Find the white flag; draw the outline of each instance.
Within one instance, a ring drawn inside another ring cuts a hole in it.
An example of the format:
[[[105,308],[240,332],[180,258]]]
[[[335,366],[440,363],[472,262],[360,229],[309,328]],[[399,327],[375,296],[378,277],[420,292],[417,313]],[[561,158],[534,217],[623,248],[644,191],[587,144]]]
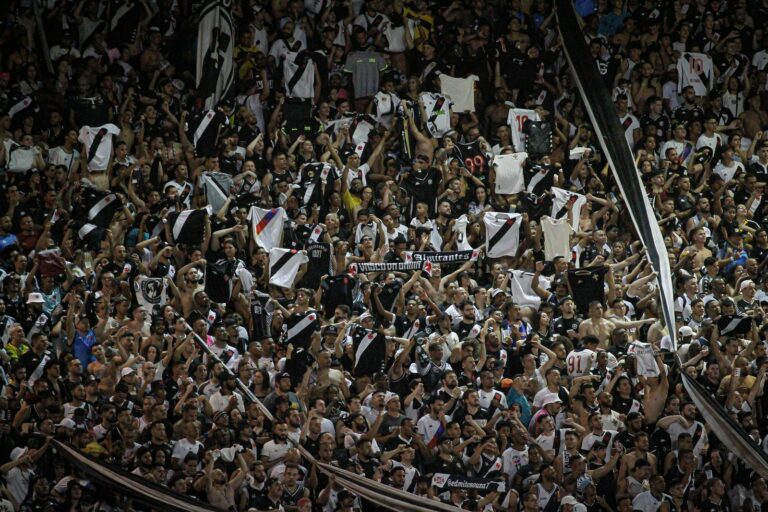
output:
[[[269,251],[276,247],[280,247],[282,243],[284,224],[288,217],[284,209],[281,207],[268,210],[254,206],[252,206],[249,213],[248,218],[251,224],[251,230],[254,241],[261,247]]]

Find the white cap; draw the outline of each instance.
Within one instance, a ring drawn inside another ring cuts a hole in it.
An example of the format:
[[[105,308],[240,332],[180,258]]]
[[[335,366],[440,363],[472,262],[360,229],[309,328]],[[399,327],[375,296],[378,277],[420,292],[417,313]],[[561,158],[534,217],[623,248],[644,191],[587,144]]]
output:
[[[543,397],[542,402],[542,407],[544,407],[550,404],[555,403],[562,403],[561,399],[559,398],[558,394],[554,393],[548,393]]]
[[[77,425],[76,424],[74,420],[70,418],[65,418],[55,425],[55,427],[62,427],[70,429],[75,429]]]
[[[579,501],[575,498],[572,496],[566,496],[561,500],[560,504],[563,505],[578,505]]]
[[[748,279],[743,281],[742,281],[739,288],[740,291],[743,291],[746,287],[755,285],[754,281]]]
[[[28,300],[27,298],[26,304],[40,303],[41,304],[45,302],[42,293],[37,292],[33,292],[28,295]]]
[[[682,326],[679,330],[679,335],[680,337],[684,337],[693,336],[694,332],[692,328],[688,326]]]
[[[16,447],[11,451],[10,458],[13,462],[24,456],[28,453],[29,449],[28,447]]]
[[[133,368],[129,367],[126,367],[122,369],[120,374],[122,378],[133,373],[135,373],[135,371]]]

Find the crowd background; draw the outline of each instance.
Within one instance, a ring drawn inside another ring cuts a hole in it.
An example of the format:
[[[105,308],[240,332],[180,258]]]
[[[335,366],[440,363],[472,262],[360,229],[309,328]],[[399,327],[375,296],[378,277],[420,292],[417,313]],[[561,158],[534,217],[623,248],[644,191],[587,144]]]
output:
[[[375,510],[377,506],[344,489],[298,453],[298,443],[315,457],[396,488],[470,510],[671,511],[762,510],[768,502],[768,485],[709,431],[679,381],[682,371],[701,382],[763,450],[768,448],[765,414],[768,232],[763,194],[768,177],[767,47],[768,0],[575,1],[589,49],[609,87],[658,219],[674,274],[678,366],[660,317],[655,280],[564,59],[551,0],[231,1],[235,33],[233,95],[213,108],[227,120],[204,155],[185,129],[202,106],[195,76],[200,2],[180,0],[26,2],[15,0],[0,5],[0,266],[0,357],[0,509],[19,511],[142,510],[131,498],[94,483],[55,453],[54,438],[169,489],[229,510]],[[331,243],[332,272],[319,273],[304,263],[290,288],[270,285],[269,252],[255,243],[247,216],[250,206],[284,209],[288,218],[282,246],[302,251],[309,242]],[[510,107],[532,109],[553,128],[551,153],[530,156],[523,166],[526,187],[541,172],[541,187],[514,194],[496,194],[493,158],[515,152]],[[215,171],[234,178],[224,205],[205,219],[198,245],[176,244],[169,230],[153,229],[173,212],[209,204],[200,179]],[[421,271],[347,273],[349,263],[404,262],[404,251],[456,251],[467,245],[482,251],[470,261]],[[440,76],[477,77],[469,93],[475,111],[435,110],[443,135],[434,138],[422,93],[440,93]],[[485,212],[523,212],[518,251],[501,258],[486,258]],[[80,238],[78,216],[93,189],[112,191],[123,205],[93,244]],[[89,171],[81,129],[111,123],[118,128],[105,172]],[[384,333],[385,356],[377,372],[356,371],[354,331],[362,327]],[[706,95],[678,85],[678,59],[689,51],[712,56]],[[562,215],[578,229],[548,229],[553,186],[586,196],[578,215],[570,202]],[[604,271],[604,289],[587,305],[565,276],[574,268]],[[154,310],[138,302],[135,283],[145,277],[165,278],[169,301]],[[504,482],[503,492],[437,488],[434,473]],[[288,108],[298,97],[312,104],[312,131],[291,134]],[[287,342],[290,319],[319,316],[300,347]],[[306,194],[309,170],[320,161],[332,167],[320,194]],[[532,302],[515,301],[511,270],[530,272]],[[272,413],[273,422],[243,396],[231,370]],[[225,277],[205,276],[209,262],[236,262]],[[205,290],[225,287],[231,300],[213,303]],[[219,359],[212,358],[186,329],[187,321]],[[550,249],[567,243],[568,253],[547,260]],[[634,341],[651,344],[642,357],[631,350]],[[360,115],[371,130],[355,141]],[[723,318],[743,325],[725,336]],[[320,278],[308,288],[306,275]]]

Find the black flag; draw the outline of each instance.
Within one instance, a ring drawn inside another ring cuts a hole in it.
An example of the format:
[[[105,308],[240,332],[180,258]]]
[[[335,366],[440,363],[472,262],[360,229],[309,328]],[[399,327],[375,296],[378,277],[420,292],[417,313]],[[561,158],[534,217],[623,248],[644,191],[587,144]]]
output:
[[[573,269],[568,271],[568,279],[574,299],[580,313],[586,315],[588,312],[590,302],[597,301],[604,303],[604,278],[608,267],[590,267],[578,269]]]

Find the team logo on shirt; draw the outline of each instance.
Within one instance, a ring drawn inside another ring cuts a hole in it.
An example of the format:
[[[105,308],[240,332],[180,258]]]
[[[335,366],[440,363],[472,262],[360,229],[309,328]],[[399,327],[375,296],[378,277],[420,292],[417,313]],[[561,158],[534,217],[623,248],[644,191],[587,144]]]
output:
[[[164,289],[163,279],[155,279],[149,278],[141,281],[140,287],[142,295],[145,301],[151,304],[160,304]]]

